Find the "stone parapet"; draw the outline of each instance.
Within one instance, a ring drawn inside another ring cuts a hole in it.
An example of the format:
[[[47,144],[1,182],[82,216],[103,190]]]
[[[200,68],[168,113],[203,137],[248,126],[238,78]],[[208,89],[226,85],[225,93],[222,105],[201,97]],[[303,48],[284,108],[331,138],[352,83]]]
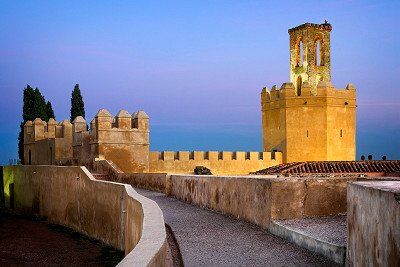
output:
[[[197,166],[203,166],[209,168],[213,174],[225,174],[244,175],[259,169],[263,166],[272,166],[282,163],[282,154],[279,152],[255,152],[233,151],[160,151],[162,152],[152,151],[150,153],[149,172],[174,173],[193,173],[194,168]]]
[[[155,202],[140,195],[129,185],[96,180],[85,167],[33,166],[5,166],[3,170],[5,199],[7,207],[21,213],[46,217],[49,222],[69,227],[79,232],[103,242],[117,249],[125,251],[125,257],[117,266],[166,266],[167,244],[165,226],[162,212]]]
[[[347,192],[347,225],[348,233],[347,258],[349,266],[400,266],[400,181],[372,181],[368,182],[355,182],[349,184]]]

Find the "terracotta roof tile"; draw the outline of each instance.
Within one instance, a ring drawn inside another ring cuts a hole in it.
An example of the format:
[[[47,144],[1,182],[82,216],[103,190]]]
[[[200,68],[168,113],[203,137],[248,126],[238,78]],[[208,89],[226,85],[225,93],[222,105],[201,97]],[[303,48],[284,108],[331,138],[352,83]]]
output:
[[[369,160],[366,161],[327,161],[305,162],[296,162],[292,163],[282,164],[258,171],[253,173],[254,174],[264,175],[273,174],[310,174],[333,173],[331,174],[340,173],[400,173],[400,160],[379,160],[377,161]]]

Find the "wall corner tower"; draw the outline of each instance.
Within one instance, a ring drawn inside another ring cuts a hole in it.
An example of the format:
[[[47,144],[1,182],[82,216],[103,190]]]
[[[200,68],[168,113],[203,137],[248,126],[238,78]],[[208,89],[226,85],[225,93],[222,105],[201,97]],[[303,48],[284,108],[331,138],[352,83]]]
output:
[[[282,151],[283,162],[322,161],[338,161],[355,160],[356,110],[356,93],[355,88],[351,83],[344,89],[336,89],[331,82],[330,33],[333,27],[326,21],[322,24],[305,23],[289,30],[290,42],[290,82],[282,85],[280,89],[274,85],[270,91],[266,88],[262,90],[261,96],[263,151]]]

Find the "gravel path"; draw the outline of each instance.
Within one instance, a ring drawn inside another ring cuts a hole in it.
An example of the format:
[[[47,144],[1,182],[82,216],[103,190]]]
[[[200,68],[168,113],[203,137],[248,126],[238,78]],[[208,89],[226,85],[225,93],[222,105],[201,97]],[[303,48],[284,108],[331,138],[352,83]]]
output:
[[[136,188],[137,192],[157,202],[163,212],[166,223],[170,225],[179,244],[180,249],[185,266],[335,266],[333,262],[309,252],[280,238],[274,236],[254,225],[211,211],[170,198],[161,193],[154,192]]]
[[[302,232],[308,235],[316,238],[320,240],[329,242],[335,244],[335,245],[346,246],[347,240],[346,216],[336,216],[332,217],[311,218],[303,219],[281,220],[275,220],[285,226],[295,231]]]

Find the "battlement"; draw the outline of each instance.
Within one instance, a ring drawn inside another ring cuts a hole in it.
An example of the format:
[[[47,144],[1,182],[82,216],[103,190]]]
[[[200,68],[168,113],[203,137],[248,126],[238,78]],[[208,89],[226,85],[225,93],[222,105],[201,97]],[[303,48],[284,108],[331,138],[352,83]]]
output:
[[[342,104],[344,105],[355,106],[356,92],[355,86],[349,82],[345,89],[339,89],[334,87],[330,82],[320,81],[317,87],[313,88],[307,81],[303,83],[300,90],[296,90],[292,82],[284,83],[279,90],[275,84],[270,91],[266,86],[261,90],[261,101],[264,110],[266,108],[271,104],[280,105],[278,104],[287,103],[303,105],[321,103],[321,99],[325,98],[326,99],[323,103],[327,105],[333,104],[338,105]],[[328,99],[337,99],[334,101],[328,101]]]
[[[143,111],[137,111],[131,114],[122,108],[114,117],[107,109],[100,109],[90,123],[90,129],[83,117],[77,116],[71,124],[68,120],[58,123],[52,118],[47,123],[37,119],[33,122],[26,122],[25,129],[24,157],[29,164],[71,164],[91,166],[96,158],[104,158],[113,162],[123,171],[129,173],[139,172],[180,173],[192,173],[196,166],[204,166],[210,168],[214,174],[246,174],[275,165],[282,163],[282,152],[213,151],[171,151],[149,152],[149,116]]]
[[[125,110],[120,110],[115,117],[106,109],[100,109],[93,120],[90,123],[90,130],[85,119],[80,116],[76,117],[72,123],[68,119],[58,123],[52,118],[47,123],[38,118],[33,121],[28,121],[24,126],[24,159],[29,164],[63,164],[66,162],[83,165],[90,164],[96,157],[104,157],[111,160],[125,171],[131,172],[135,171],[139,172],[148,170],[149,136],[149,118],[144,111],[138,111],[131,114]]]
[[[147,114],[142,110],[134,112],[131,116],[128,111],[122,109],[118,112],[116,116],[112,116],[108,110],[104,109],[100,109],[91,123],[91,128],[98,130],[96,131],[103,130],[130,130],[149,131],[149,118]]]
[[[248,160],[275,160],[277,152],[256,152],[234,151],[150,151],[150,158],[154,160],[159,160],[163,161],[168,160],[187,160],[185,161],[194,160]]]
[[[282,151],[284,156],[283,162],[326,160],[355,160],[355,111],[357,106],[356,101],[356,90],[353,84],[348,84],[345,89],[337,89],[329,81],[320,81],[316,87],[312,87],[308,82],[303,82],[299,88],[295,88],[293,82],[285,83],[279,88],[274,85],[270,91],[265,86],[261,92],[261,102],[263,133],[263,145],[264,151]]]
[[[326,21],[322,24],[309,23],[305,23],[298,26],[292,28],[288,30],[288,34],[289,33],[300,30],[307,28],[313,28],[321,30],[331,31],[333,26]]]
[[[215,174],[249,174],[254,169],[258,169],[262,166],[271,166],[279,164],[282,162],[282,152],[262,152],[228,151],[150,151],[150,159],[149,172],[156,172],[181,173],[192,173],[196,166],[204,166],[210,169]]]
[[[57,122],[54,118],[50,118],[48,122],[43,121],[39,118],[37,118],[33,121],[27,121],[24,126],[24,143],[30,143],[41,140],[45,139],[64,138],[72,139],[72,125],[69,120],[65,120],[61,122]]]

